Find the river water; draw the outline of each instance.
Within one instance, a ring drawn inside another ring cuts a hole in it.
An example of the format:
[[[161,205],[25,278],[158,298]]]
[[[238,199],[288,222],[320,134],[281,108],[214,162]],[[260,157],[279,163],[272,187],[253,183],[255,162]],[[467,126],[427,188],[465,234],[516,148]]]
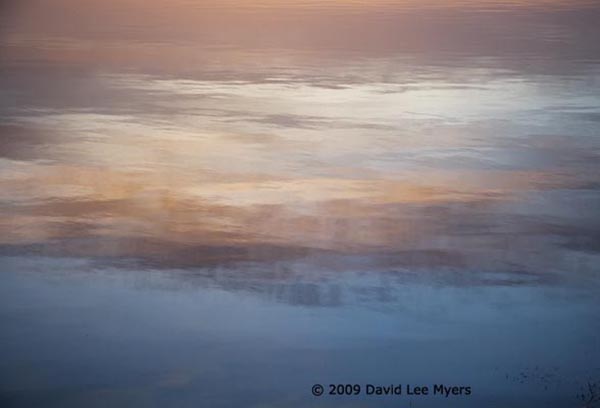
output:
[[[552,0],[473,1],[411,0],[280,0],[193,0],[52,1],[23,0],[0,5],[0,403],[13,407],[529,407],[578,407],[589,383],[600,383],[600,6],[597,2]],[[471,386],[471,395],[386,396],[366,395],[366,385]],[[360,395],[329,396],[329,384],[359,384]],[[325,394],[315,398],[310,390],[316,383],[325,386]]]

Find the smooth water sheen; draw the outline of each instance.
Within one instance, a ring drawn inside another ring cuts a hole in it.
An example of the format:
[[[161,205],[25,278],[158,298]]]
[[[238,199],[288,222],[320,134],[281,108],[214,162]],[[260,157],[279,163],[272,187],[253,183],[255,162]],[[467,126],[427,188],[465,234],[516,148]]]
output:
[[[527,407],[580,407],[581,388],[600,380],[600,5],[597,1],[561,0],[345,0],[119,0],[22,0],[0,4],[0,405],[11,407]],[[367,384],[455,385],[473,388],[471,396],[312,396],[311,387],[315,384]]]

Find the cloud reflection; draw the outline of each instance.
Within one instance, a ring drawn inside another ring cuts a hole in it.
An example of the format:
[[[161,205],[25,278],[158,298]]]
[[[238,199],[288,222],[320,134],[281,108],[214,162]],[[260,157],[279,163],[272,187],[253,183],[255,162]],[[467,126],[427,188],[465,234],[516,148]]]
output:
[[[593,85],[599,74],[594,43],[583,34],[594,30],[589,18],[573,19],[598,13],[589,3],[523,2],[450,5],[433,1],[429,7],[410,2],[334,2],[318,5],[323,17],[295,2],[254,4],[201,2],[194,7],[179,1],[165,9],[157,1],[141,9],[139,22],[127,10],[140,5],[130,0],[113,9],[95,1],[86,6],[76,24],[68,27],[61,23],[74,6],[65,0],[49,8],[24,5],[14,12],[18,23],[4,23],[2,68],[6,93],[1,99],[2,129],[0,193],[0,241],[6,254],[28,252],[46,255],[136,260],[163,268],[200,268],[208,266],[338,258],[347,269],[353,256],[364,257],[378,267],[426,268],[527,274],[589,273],[598,255],[597,180],[599,145],[595,134],[600,105]],[[90,15],[122,30],[104,30],[83,24]],[[239,24],[218,30],[214,25],[236,20]],[[340,19],[331,27],[322,24],[333,16]],[[210,16],[212,24],[197,24]]]

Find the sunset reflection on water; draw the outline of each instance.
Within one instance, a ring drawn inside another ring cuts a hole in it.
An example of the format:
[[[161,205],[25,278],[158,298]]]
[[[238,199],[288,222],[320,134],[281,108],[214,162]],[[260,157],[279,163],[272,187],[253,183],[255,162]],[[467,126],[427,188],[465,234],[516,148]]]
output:
[[[507,1],[221,1],[28,1],[4,4],[0,24],[0,246],[4,283],[1,320],[7,331],[0,341],[13,356],[0,363],[0,397],[16,406],[82,406],[103,391],[113,406],[149,406],[160,401],[177,406],[197,406],[200,398],[215,406],[274,404],[310,406],[309,386],[316,381],[395,381],[400,375],[425,381],[470,380],[481,393],[464,406],[568,406],[581,378],[599,375],[597,366],[581,363],[599,357],[598,272],[600,243],[599,30],[600,7],[594,1]],[[16,344],[26,338],[64,355],[62,343],[77,339],[83,344],[89,331],[97,333],[105,361],[119,361],[114,343],[134,354],[116,377],[83,345],[75,357],[47,363],[44,348],[31,354]],[[536,366],[569,379],[550,394],[513,384],[513,372]],[[256,387],[245,396],[226,394],[224,378],[247,379],[252,371]],[[411,362],[395,372],[380,349]],[[216,353],[208,371],[188,355],[205,356],[209,349]],[[440,354],[436,341],[465,358],[464,365]],[[433,355],[446,367],[416,368]],[[161,356],[146,364],[134,349]],[[50,334],[45,322],[57,322],[64,334]],[[394,400],[358,400],[357,404],[393,404]],[[339,350],[353,349],[354,357],[342,363]],[[251,355],[274,364],[261,371]],[[435,400],[423,400],[419,406],[435,406]],[[193,320],[197,312],[211,323]],[[158,336],[140,344],[139,336]],[[173,332],[170,340],[155,332]],[[174,342],[181,348],[168,357]],[[212,393],[199,384],[214,384]],[[286,366],[298,373],[285,376]]]

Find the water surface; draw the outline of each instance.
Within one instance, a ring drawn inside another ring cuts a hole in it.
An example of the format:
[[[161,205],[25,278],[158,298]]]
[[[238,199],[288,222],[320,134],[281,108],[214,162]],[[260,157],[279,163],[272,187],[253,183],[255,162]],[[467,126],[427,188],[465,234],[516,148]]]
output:
[[[580,387],[600,380],[600,260],[600,96],[600,8],[596,2],[551,0],[509,1],[259,1],[53,1],[3,2],[0,20],[0,324],[0,399],[10,407],[141,406],[408,406],[565,407],[580,406]],[[314,383],[443,384],[472,386],[469,397],[312,397]]]

